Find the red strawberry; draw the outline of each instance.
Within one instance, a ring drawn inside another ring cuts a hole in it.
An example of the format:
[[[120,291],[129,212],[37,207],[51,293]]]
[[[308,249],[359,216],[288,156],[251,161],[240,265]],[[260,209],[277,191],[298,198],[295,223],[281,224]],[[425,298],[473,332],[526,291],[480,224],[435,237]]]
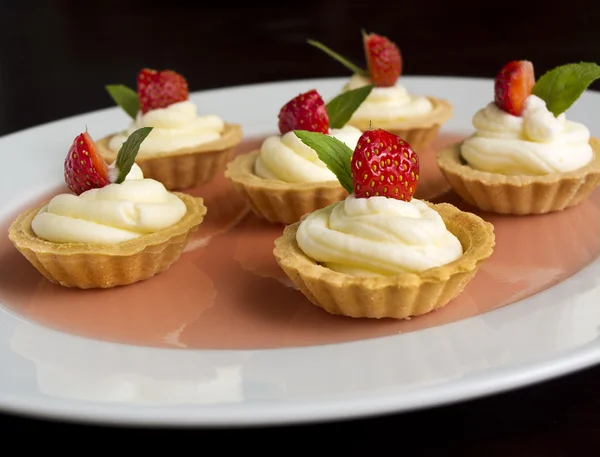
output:
[[[78,195],[90,189],[103,187],[110,184],[107,164],[97,151],[96,146],[89,134],[86,131],[75,138],[69,150],[64,162],[64,177],[67,185],[72,192]]]
[[[283,106],[279,113],[279,130],[282,135],[293,130],[301,130],[329,134],[329,120],[325,104],[319,93],[315,90],[311,90],[296,97]]]
[[[409,144],[396,135],[381,129],[365,131],[360,138],[354,151],[351,161],[351,173],[353,181],[354,192],[355,198],[366,198],[374,196],[385,196],[406,201],[410,201],[416,189],[419,178],[420,166],[418,157]]]
[[[188,86],[187,82],[183,76],[171,70],[158,71],[146,68],[140,71],[137,80],[137,91],[141,113],[145,113],[153,109],[164,108],[178,102],[188,100],[189,96]]]
[[[525,100],[532,92],[535,82],[533,63],[528,61],[522,60],[520,61],[511,61],[504,66],[497,75],[495,79],[495,103],[501,109],[515,116],[520,116],[523,112]]]
[[[380,87],[390,87],[395,85],[401,73],[402,67],[402,60],[400,52],[396,44],[385,37],[371,33],[364,36],[363,40],[369,75],[372,83]]]

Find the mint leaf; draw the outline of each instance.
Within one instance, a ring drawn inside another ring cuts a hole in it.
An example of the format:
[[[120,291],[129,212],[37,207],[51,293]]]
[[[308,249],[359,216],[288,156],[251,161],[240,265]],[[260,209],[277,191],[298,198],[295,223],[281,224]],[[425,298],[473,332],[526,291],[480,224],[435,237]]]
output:
[[[137,93],[130,88],[124,85],[107,85],[106,89],[116,104],[120,106],[131,118],[135,119],[139,110],[139,102]]]
[[[133,132],[122,145],[117,156],[115,165],[119,172],[118,176],[115,183],[122,183],[130,171],[134,163],[141,144],[152,130],[152,127],[143,127]]]
[[[339,62],[347,68],[354,73],[365,76],[368,76],[368,72],[362,69],[355,65],[347,59],[340,55],[335,52],[321,43],[313,40],[307,40],[308,44],[318,48]]]
[[[343,92],[327,103],[326,108],[328,114],[330,126],[332,128],[342,128],[350,119],[352,115],[369,95],[375,86],[373,85],[367,85],[356,89],[345,92]]]
[[[298,130],[294,130],[295,135],[307,146],[316,151],[318,157],[336,176],[344,189],[350,194],[353,192],[353,183],[351,173],[351,160],[353,152],[346,144],[335,138],[321,133]]]
[[[546,73],[536,82],[532,93],[545,101],[548,109],[556,116],[564,112],[576,101],[592,82],[600,78],[600,66],[594,63],[588,62],[574,63],[568,64],[554,68]]]

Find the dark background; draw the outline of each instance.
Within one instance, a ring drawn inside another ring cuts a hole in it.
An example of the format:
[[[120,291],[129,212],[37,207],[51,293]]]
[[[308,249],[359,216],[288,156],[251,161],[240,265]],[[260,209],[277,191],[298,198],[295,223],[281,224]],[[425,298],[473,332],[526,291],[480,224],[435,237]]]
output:
[[[559,64],[578,61],[600,62],[600,6],[597,1],[448,1],[421,0],[396,2],[336,0],[265,1],[93,0],[0,0],[0,135],[68,116],[114,105],[104,90],[104,84],[123,83],[135,88],[136,73],[143,67],[175,69],[187,78],[191,91],[234,85],[280,80],[349,75],[346,69],[306,43],[307,37],[323,42],[363,67],[360,27],[387,36],[399,44],[404,58],[404,74],[493,77],[503,64],[512,59],[531,59],[538,75]],[[481,400],[425,411],[382,418],[323,425],[239,431],[174,431],[146,432],[60,424],[0,415],[0,433],[8,439],[14,431],[30,437],[60,433],[91,438],[87,446],[120,437],[142,440],[167,438],[180,446],[182,437],[197,447],[197,452],[230,450],[248,442],[248,448],[263,453],[309,452],[314,455],[371,455],[386,452],[412,457],[437,455],[535,457],[575,457],[600,455],[600,368],[595,368],[554,381]]]
[[[0,135],[48,121],[115,105],[103,89],[106,84],[121,83],[134,87],[138,71],[145,66],[158,69],[172,68],[186,76],[191,91],[234,85],[281,80],[350,75],[345,68],[318,50],[306,44],[307,38],[318,39],[363,67],[364,63],[360,28],[387,36],[399,45],[404,59],[404,73],[408,75],[440,75],[493,77],[506,62],[515,59],[530,59],[534,64],[538,76],[557,65],[578,61],[600,62],[600,7],[595,0],[455,0],[360,0],[253,0],[249,1],[197,0],[0,0]]]

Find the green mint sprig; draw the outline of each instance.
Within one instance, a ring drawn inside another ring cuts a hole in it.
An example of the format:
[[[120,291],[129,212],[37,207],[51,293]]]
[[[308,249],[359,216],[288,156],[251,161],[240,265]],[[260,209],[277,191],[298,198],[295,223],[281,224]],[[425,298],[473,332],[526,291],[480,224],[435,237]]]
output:
[[[106,89],[114,101],[119,106],[133,119],[135,119],[139,111],[139,101],[137,93],[130,88],[121,84],[116,85],[107,85]]]
[[[353,151],[346,144],[335,138],[321,133],[298,130],[294,130],[295,135],[306,145],[315,151],[320,160],[335,174],[343,188],[351,195],[353,191],[353,182],[351,172],[351,162]]]
[[[349,91],[343,92],[328,102],[326,108],[329,119],[330,128],[342,128],[350,119],[354,113],[367,97],[375,86],[371,84],[354,89]]]
[[[133,132],[122,145],[118,153],[116,160],[115,165],[119,172],[115,183],[119,184],[123,182],[130,171],[134,163],[141,144],[152,130],[152,127],[143,127]]]
[[[353,73],[364,76],[369,76],[369,72],[366,70],[359,67],[351,62],[351,61],[332,50],[323,44],[317,41],[308,39],[307,43],[321,50],[353,72]]]
[[[591,83],[600,78],[600,66],[595,63],[587,62],[580,62],[563,65],[555,68],[544,74],[536,83],[533,89],[532,93],[545,101],[548,110],[557,116],[569,109],[588,87]]]

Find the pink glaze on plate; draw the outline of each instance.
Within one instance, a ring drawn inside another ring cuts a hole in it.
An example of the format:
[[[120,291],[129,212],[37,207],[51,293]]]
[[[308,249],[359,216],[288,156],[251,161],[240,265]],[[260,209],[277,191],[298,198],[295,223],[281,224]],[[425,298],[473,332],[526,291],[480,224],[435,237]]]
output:
[[[600,192],[595,192],[586,202],[563,212],[540,216],[514,217],[479,214],[495,225],[497,248],[462,294],[441,310],[406,321],[354,319],[331,315],[313,306],[297,291],[279,268],[272,255],[273,242],[281,233],[283,226],[270,224],[252,215],[224,178],[220,175],[211,183],[189,192],[204,197],[209,210],[205,221],[180,259],[167,271],[149,280],[128,286],[106,290],[76,290],[54,285],[41,276],[14,247],[5,235],[0,242],[0,301],[7,309],[23,318],[58,330],[96,339],[147,346],[199,349],[257,349],[329,344],[392,335],[444,324],[480,314],[510,304],[544,290],[571,276],[598,257],[600,249]],[[422,177],[417,198],[451,202],[466,210],[475,211],[462,202],[452,193],[446,193],[447,185],[435,165],[433,150],[420,153],[422,165]],[[238,152],[254,149],[260,144],[260,138],[244,142]],[[457,140],[456,136],[444,135],[432,147],[437,148]],[[39,199],[44,201],[63,189]],[[4,223],[4,234],[11,221]]]

